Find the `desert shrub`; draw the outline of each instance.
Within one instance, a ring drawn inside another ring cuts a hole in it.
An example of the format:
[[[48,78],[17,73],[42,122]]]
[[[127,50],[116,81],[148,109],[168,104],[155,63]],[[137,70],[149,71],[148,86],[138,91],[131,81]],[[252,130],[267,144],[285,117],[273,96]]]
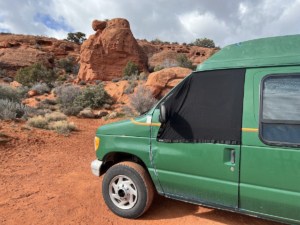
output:
[[[54,130],[58,133],[61,134],[68,134],[72,131],[75,131],[76,129],[76,128],[75,124],[71,122],[70,124],[68,121],[62,120],[60,121],[56,121],[52,123],[49,124],[49,129]]]
[[[5,69],[0,69],[0,78],[2,78],[6,77],[6,73],[7,73]]]
[[[44,99],[41,103],[49,105],[56,105],[57,103],[58,102],[54,99]]]
[[[65,70],[66,73],[72,73],[76,74],[78,73],[78,69],[79,67],[74,57],[69,56],[69,57],[61,59],[56,62],[57,67]]]
[[[28,106],[24,105],[21,103],[7,99],[0,99],[0,119],[3,120],[14,120],[18,118],[21,118],[26,119],[32,110]]]
[[[2,84],[0,84],[0,99],[7,99],[11,101],[18,102],[20,102],[23,96],[22,89],[16,88],[14,88],[8,85]]]
[[[89,86],[80,93],[81,94],[77,96],[74,101],[74,105],[79,107],[83,109],[84,108],[89,107],[93,109],[102,107],[104,104],[108,103],[108,104],[112,103],[112,100],[110,96],[108,95],[103,86],[101,82],[100,84],[99,84],[95,86]]]
[[[134,92],[134,89],[137,85],[136,81],[132,80],[129,80],[128,85],[124,91],[123,94],[130,94]]]
[[[111,81],[115,83],[120,81],[120,78],[115,78],[111,80]]]
[[[4,82],[9,83],[13,81],[13,78],[9,77],[4,77],[3,80]]]
[[[34,84],[31,88],[31,90],[34,90],[39,94],[49,93],[50,91],[50,90],[49,86],[45,83],[38,83]]]
[[[26,86],[31,86],[35,84],[35,83],[42,82],[49,84],[54,81],[57,77],[53,70],[47,69],[46,67],[39,63],[36,63],[32,65],[24,68],[19,69],[15,78],[18,82]]]
[[[45,99],[43,100],[37,104],[37,108],[40,112],[44,111],[43,112],[51,111],[49,112],[53,111],[58,110],[57,101],[53,99]],[[43,115],[45,114],[44,112]]]
[[[57,78],[56,82],[57,81],[62,83],[67,80],[67,75],[65,74],[61,75]]]
[[[164,69],[164,67],[160,65],[156,65],[154,68],[154,72],[160,71],[160,70]]]
[[[163,44],[164,42],[157,38],[153,40],[151,40],[152,45],[153,44]]]
[[[133,117],[138,116],[134,110],[133,109],[133,108],[127,105],[123,105],[122,107],[121,105],[121,110],[124,115],[129,117]]]
[[[206,38],[199,38],[201,39],[196,39],[193,44],[197,46],[209,48],[215,48],[215,44],[213,40]]]
[[[43,129],[47,129],[56,131],[57,133],[64,134],[68,134],[72,131],[76,130],[76,125],[75,127],[74,123],[70,123],[67,121],[65,120],[67,119],[66,116],[61,113],[50,113],[52,114],[47,114],[44,116],[40,115],[30,118],[27,122],[28,125],[32,127]]]
[[[141,72],[139,76],[139,80],[147,80],[148,76],[149,75],[145,72]]]
[[[95,80],[95,84],[98,85],[101,83],[101,80]]]
[[[191,59],[190,61],[186,55],[182,53],[183,54],[179,54],[177,57],[177,61],[179,66],[182,67],[186,68],[195,69],[193,65]]]
[[[66,120],[67,118],[63,113],[59,112],[51,112],[53,113],[49,113],[45,115],[45,120],[46,118],[47,122],[51,122],[56,121]]]
[[[130,61],[126,64],[126,65],[123,71],[123,76],[128,76],[137,75],[139,71],[138,67],[134,62]]]
[[[130,105],[140,114],[142,114],[146,112],[151,109],[151,108],[157,101],[153,96],[151,90],[150,90],[144,86],[140,85],[139,87],[138,85],[136,92],[130,96]]]
[[[82,80],[82,81],[79,82],[79,85],[83,86],[86,85],[86,82]]]
[[[69,115],[77,115],[82,109],[82,107],[77,106],[79,105],[74,105],[74,102],[77,97],[80,96],[81,92],[80,88],[77,86],[60,86],[56,88],[55,88],[54,92],[56,93],[58,102],[60,103],[60,109],[64,114]]]
[[[168,59],[164,59],[164,61],[160,64],[158,68],[159,70],[159,67],[164,68],[169,68],[179,66],[179,64],[177,60],[176,59],[172,59],[166,58]]]
[[[48,129],[48,122],[46,118],[40,115],[38,116],[37,116],[30,118],[27,122],[28,125],[34,127],[42,129]]]

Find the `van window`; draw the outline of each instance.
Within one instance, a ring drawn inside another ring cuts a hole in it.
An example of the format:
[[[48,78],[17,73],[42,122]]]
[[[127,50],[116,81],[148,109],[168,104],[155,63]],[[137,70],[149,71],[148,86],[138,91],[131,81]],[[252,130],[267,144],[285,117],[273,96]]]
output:
[[[262,140],[268,144],[287,145],[300,145],[300,74],[288,74],[286,75],[268,75],[262,82],[261,112],[260,119],[261,120],[260,127],[260,135]]]

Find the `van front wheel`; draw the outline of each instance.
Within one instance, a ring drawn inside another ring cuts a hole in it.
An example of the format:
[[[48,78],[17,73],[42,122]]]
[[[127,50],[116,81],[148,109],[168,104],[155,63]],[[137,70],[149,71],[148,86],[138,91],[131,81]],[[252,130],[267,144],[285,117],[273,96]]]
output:
[[[132,162],[121,162],[111,167],[106,173],[103,179],[102,187],[102,191],[103,197],[109,209],[119,216],[127,218],[137,218],[141,216],[150,206],[152,202],[154,193],[154,188],[151,180],[148,174],[144,168],[140,165]]]

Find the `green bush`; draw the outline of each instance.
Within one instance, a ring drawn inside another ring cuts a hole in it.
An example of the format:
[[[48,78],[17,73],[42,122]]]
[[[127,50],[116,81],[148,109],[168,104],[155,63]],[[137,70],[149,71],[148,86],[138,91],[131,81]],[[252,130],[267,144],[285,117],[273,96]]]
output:
[[[46,67],[39,63],[36,63],[32,65],[24,68],[19,69],[15,78],[15,80],[22,84],[26,86],[31,86],[39,82],[43,82],[47,84],[49,84],[54,81],[56,80],[57,76],[54,72],[55,71],[46,68]]]
[[[213,40],[206,38],[199,38],[201,39],[196,39],[194,43],[193,44],[197,46],[209,48],[215,48],[215,44]]]
[[[123,71],[123,76],[128,76],[137,75],[139,72],[138,66],[133,62],[131,61],[129,61],[126,65]]]
[[[0,99],[0,119],[3,120],[14,120],[18,118],[21,118],[26,119],[31,112],[32,110],[28,106],[24,105],[21,103],[9,100],[10,99]]]
[[[64,114],[69,115],[77,115],[82,109],[83,108],[76,105],[74,105],[74,102],[77,97],[80,96],[81,92],[80,88],[77,86],[60,86],[56,88],[55,87],[54,91],[57,96],[57,99],[60,105],[60,109]]]
[[[0,84],[0,99],[7,99],[11,101],[18,102],[20,102],[23,96],[23,94],[21,88],[14,88],[8,85],[2,84]]]
[[[191,60],[189,60],[185,54],[182,53],[178,55],[177,58],[178,66],[186,68],[195,69],[193,65]]]
[[[78,64],[76,62],[75,58],[70,56],[69,57],[61,59],[56,62],[56,66],[59,68],[64,69],[66,73],[72,73],[77,74],[78,72]]]
[[[39,94],[49,93],[50,91],[50,90],[49,86],[45,83],[38,83],[34,84],[31,88],[31,90],[33,90],[37,92]]]
[[[99,84],[95,86],[89,86],[81,92],[81,94],[77,96],[75,100],[74,101],[74,105],[79,107],[83,109],[84,108],[89,107],[93,109],[102,107],[103,105],[107,103],[108,104],[112,103],[112,99],[111,98],[104,89],[104,88],[101,82],[100,84]]]

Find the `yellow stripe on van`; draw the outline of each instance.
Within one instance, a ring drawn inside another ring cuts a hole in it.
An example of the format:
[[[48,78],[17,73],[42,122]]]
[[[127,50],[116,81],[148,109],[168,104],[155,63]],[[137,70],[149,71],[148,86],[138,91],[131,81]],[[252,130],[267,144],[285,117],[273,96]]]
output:
[[[258,128],[242,128],[242,131],[245,132],[258,132]]]
[[[131,118],[132,119],[130,119],[133,124],[143,126],[158,126],[158,127],[162,124],[158,123],[148,123],[135,121],[135,120]]]

